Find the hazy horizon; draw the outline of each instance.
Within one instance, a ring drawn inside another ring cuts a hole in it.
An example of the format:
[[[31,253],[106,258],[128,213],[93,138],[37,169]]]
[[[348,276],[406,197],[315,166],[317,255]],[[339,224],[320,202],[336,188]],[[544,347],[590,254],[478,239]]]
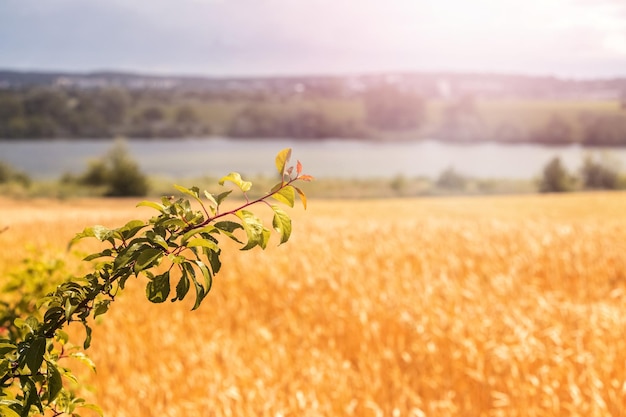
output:
[[[88,2],[77,0],[4,0],[0,5],[0,68],[22,71],[88,72],[113,71],[160,75],[180,75],[217,77],[250,76],[324,75],[384,72],[461,72],[551,76],[562,78],[604,78],[626,76],[626,3],[621,0],[526,0],[479,0],[469,3],[458,0],[441,0],[435,3],[424,0],[320,0],[300,1],[278,0],[140,0],[129,2],[118,0],[95,0]]]

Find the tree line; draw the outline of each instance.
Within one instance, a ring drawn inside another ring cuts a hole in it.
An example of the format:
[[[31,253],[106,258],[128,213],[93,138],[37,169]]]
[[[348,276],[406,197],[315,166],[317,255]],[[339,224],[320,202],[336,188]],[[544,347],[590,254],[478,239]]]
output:
[[[20,90],[0,91],[0,139],[91,138],[107,138],[118,136],[137,138],[160,138],[203,137],[214,135],[251,138],[284,137],[308,139],[325,138],[372,138],[380,130],[416,129],[422,121],[425,103],[418,95],[406,94],[391,88],[370,91],[359,100],[365,111],[365,119],[334,113],[315,100],[291,98],[277,98],[269,94],[213,94],[206,92],[141,90],[130,90],[115,88],[86,90],[38,87]]]
[[[461,143],[491,141],[510,144],[527,143],[554,145],[581,144],[585,146],[626,146],[626,104],[615,101],[610,109],[590,104],[571,110],[567,101],[544,110],[542,103],[530,104],[524,111],[514,108],[504,110],[469,95],[435,101],[415,91],[407,91],[393,85],[381,84],[371,86],[348,97],[337,92],[295,92],[291,95],[277,95],[270,92],[221,92],[178,90],[139,90],[117,88],[77,89],[54,87],[33,87],[0,91],[0,139],[105,138],[120,136],[131,138],[170,138],[219,136],[237,138],[269,138],[286,137],[296,139],[433,139]]]

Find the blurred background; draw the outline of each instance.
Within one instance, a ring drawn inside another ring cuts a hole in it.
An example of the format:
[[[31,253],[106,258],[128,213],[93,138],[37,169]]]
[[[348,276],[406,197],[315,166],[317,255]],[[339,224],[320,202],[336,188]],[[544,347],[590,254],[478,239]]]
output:
[[[130,2],[118,0],[3,0],[0,4],[0,185],[5,193],[25,195],[114,194],[106,185],[109,171],[127,169],[146,178],[147,183],[130,194],[158,193],[173,181],[208,179],[236,170],[260,180],[273,174],[272,158],[279,149],[290,146],[312,174],[322,181],[312,192],[323,196],[345,195],[348,187],[355,196],[401,196],[464,193],[479,194],[623,188],[626,138],[626,4],[621,0],[480,0],[469,3],[458,0],[342,0],[258,0],[141,0]]]

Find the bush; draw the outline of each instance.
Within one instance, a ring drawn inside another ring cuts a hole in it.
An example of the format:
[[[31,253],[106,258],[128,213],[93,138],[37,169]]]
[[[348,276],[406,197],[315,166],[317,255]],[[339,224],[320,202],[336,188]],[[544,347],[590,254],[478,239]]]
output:
[[[29,186],[31,181],[29,177],[24,173],[15,169],[9,164],[0,160],[0,183],[15,182],[19,183],[25,186]]]
[[[574,187],[574,178],[571,176],[563,165],[559,157],[553,157],[543,169],[543,174],[540,180],[539,187],[540,192],[544,193],[555,192],[564,192],[571,191]]]
[[[467,182],[467,178],[456,171],[453,167],[449,167],[441,173],[436,181],[436,184],[438,187],[450,190],[455,190],[459,191],[465,189]]]
[[[581,170],[581,177],[584,188],[589,189],[598,189],[611,190],[618,189],[620,184],[619,177],[619,170],[616,161],[610,160],[608,156],[604,155],[600,160],[597,160],[590,155],[587,155],[584,160]]]
[[[146,176],[140,172],[138,165],[129,155],[124,141],[116,141],[112,149],[101,159],[92,162],[86,172],[79,178],[79,182],[85,185],[106,187],[105,195],[110,196],[142,196],[147,194],[148,190],[148,181]]]

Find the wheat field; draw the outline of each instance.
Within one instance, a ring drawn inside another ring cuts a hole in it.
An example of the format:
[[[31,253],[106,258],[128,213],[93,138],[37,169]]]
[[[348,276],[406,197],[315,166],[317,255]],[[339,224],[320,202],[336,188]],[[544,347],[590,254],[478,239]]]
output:
[[[124,293],[94,330],[94,342],[88,352],[98,370],[83,377],[87,397],[102,406],[106,416],[124,417],[171,416],[395,416],[626,416],[626,193],[592,193],[550,196],[334,201],[310,200],[308,210],[293,209],[294,231],[289,244],[260,251],[241,252],[227,243],[223,255],[223,267],[201,309],[191,312],[189,302],[152,305],[145,299],[142,281],[130,280]],[[86,225],[98,224],[113,226],[150,215],[149,209],[135,209],[133,200],[18,201],[0,200],[0,226],[10,226],[0,237],[0,274],[8,270],[15,260],[34,251],[39,254],[63,253],[66,242]]]

